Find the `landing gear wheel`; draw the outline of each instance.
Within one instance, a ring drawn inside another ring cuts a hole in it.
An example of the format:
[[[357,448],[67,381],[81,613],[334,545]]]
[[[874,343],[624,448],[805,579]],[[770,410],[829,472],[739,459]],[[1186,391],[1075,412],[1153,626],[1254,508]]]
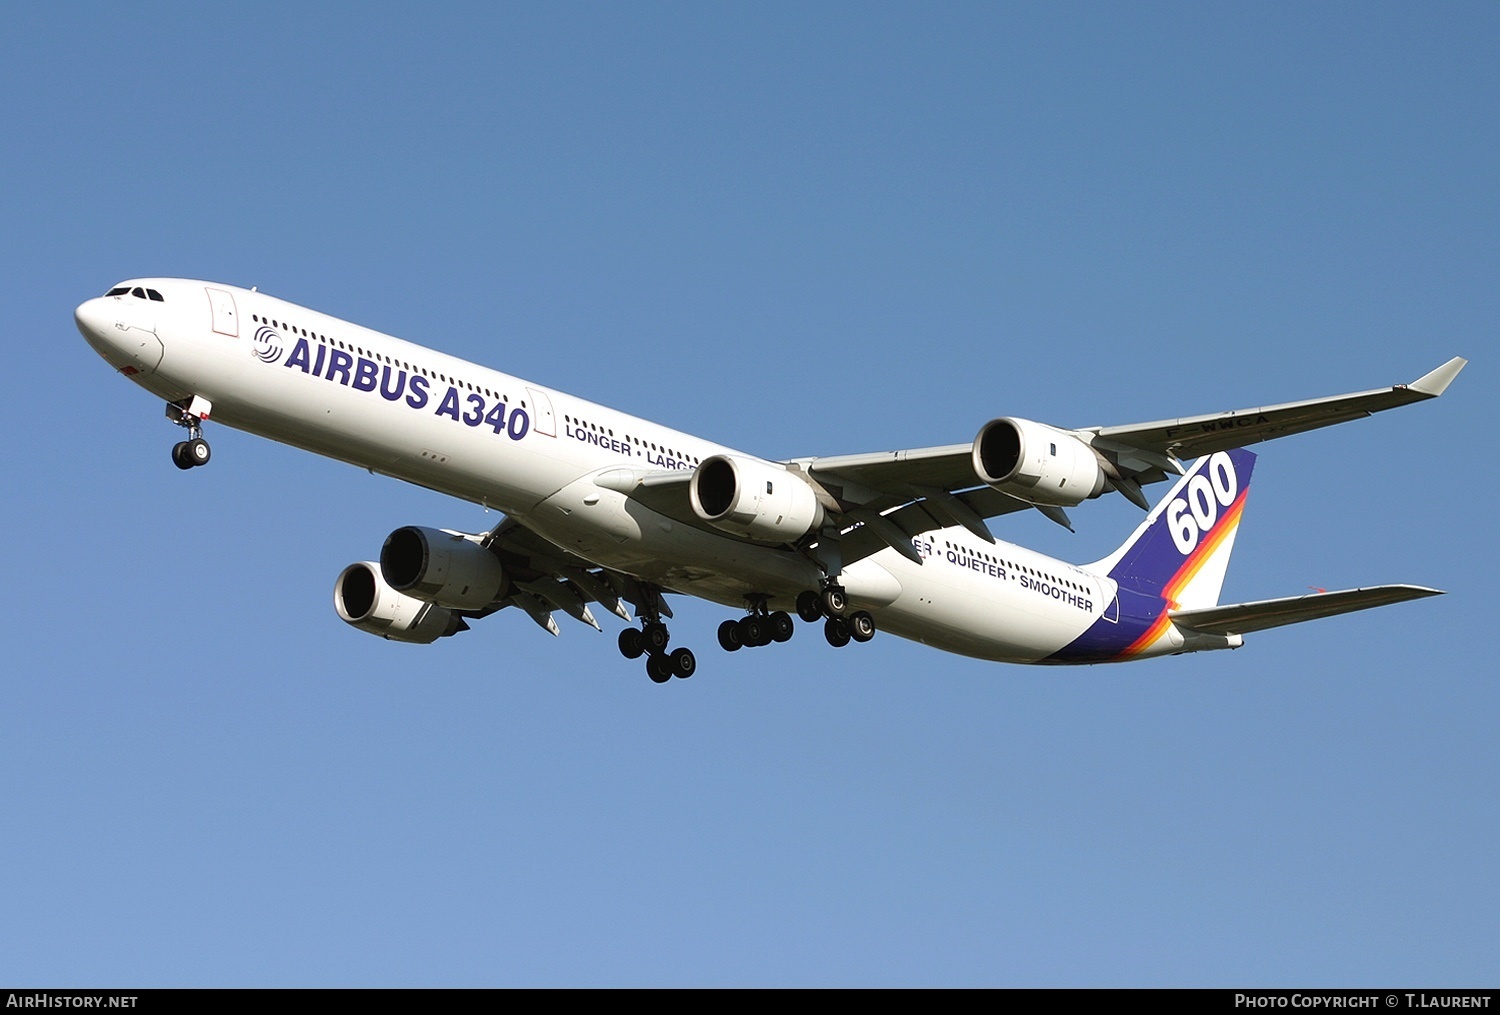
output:
[[[691,650],[684,647],[680,647],[671,653],[667,658],[671,674],[679,678],[685,679],[691,677],[696,669],[696,659]]]
[[[670,635],[665,625],[659,622],[648,622],[644,627],[643,633],[644,643],[648,649],[655,653],[661,653],[669,643]]]
[[[876,631],[875,623],[872,616],[867,611],[858,611],[849,617],[847,621],[850,636],[857,642],[867,642],[872,639]]]
[[[849,644],[851,637],[851,633],[848,623],[841,618],[833,617],[826,620],[824,629],[825,637],[829,644],[836,648],[841,648]]]
[[[184,470],[192,468],[193,464],[186,456],[188,442],[184,441],[174,445],[171,454],[171,458],[173,462],[179,469]]]
[[[739,622],[731,619],[722,622],[718,628],[718,642],[725,651],[731,652],[736,651],[745,645],[739,634]]]
[[[621,653],[627,659],[639,658],[645,651],[645,647],[642,632],[636,628],[630,627],[622,630],[618,638],[618,646]]]
[[[831,618],[842,617],[848,608],[848,597],[842,586],[830,585],[823,589],[820,600],[824,613]]]
[[[741,631],[745,644],[754,647],[759,647],[768,643],[765,620],[761,616],[752,615],[740,622],[742,626]]]
[[[824,618],[819,594],[811,590],[806,590],[799,594],[796,600],[796,612],[802,620],[811,623]]]
[[[671,679],[673,672],[672,663],[668,657],[661,654],[653,653],[647,657],[646,668],[647,674],[653,682],[664,683]]]
[[[182,457],[189,462],[191,466],[195,467],[207,464],[211,456],[211,450],[207,442],[201,438],[193,438],[187,442]]]
[[[786,612],[778,611],[769,616],[767,625],[772,640],[779,643],[788,641],[793,635],[795,631],[795,626],[790,616]]]

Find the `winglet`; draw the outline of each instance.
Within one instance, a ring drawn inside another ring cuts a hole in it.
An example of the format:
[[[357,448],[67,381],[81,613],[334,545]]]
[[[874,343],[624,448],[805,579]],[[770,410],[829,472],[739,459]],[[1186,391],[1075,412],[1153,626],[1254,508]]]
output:
[[[1468,362],[1465,358],[1455,357],[1406,386],[1412,390],[1430,397],[1439,397]]]

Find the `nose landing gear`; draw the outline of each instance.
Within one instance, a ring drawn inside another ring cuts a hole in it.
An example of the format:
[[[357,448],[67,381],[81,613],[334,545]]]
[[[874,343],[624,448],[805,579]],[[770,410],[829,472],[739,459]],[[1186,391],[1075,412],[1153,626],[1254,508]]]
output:
[[[184,470],[203,465],[209,461],[211,456],[211,450],[207,442],[200,437],[195,437],[187,441],[178,442],[173,448],[171,454],[173,463],[180,469]]]
[[[211,457],[211,449],[202,435],[202,421],[207,419],[211,410],[211,403],[199,395],[190,399],[167,404],[166,415],[175,424],[189,430],[189,440],[178,442],[172,449],[171,456],[173,463],[180,469],[185,470],[207,464]]]

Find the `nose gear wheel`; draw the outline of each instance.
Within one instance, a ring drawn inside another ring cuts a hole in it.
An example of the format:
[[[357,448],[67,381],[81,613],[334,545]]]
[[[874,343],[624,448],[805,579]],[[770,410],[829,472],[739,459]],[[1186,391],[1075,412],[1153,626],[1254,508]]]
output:
[[[189,439],[175,444],[172,449],[171,456],[173,462],[179,469],[186,470],[207,464],[211,457],[211,450],[207,441],[203,439],[201,421],[199,417],[192,414],[184,407],[176,403],[168,403],[167,416],[177,425],[189,430]]]

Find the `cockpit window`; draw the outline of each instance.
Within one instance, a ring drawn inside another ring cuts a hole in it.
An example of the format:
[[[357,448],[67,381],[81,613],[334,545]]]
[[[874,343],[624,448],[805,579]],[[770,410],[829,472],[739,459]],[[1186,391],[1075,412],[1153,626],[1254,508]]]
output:
[[[110,289],[104,296],[111,297],[130,295],[145,300],[157,302],[165,302],[164,296],[158,290],[141,287],[118,286]]]

